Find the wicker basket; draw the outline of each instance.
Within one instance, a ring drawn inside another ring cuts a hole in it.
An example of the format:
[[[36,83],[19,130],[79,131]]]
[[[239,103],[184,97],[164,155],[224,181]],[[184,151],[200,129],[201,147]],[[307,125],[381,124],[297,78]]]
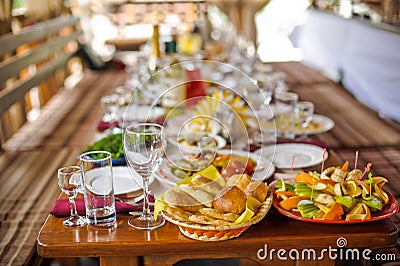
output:
[[[266,199],[260,207],[258,211],[249,221],[239,224],[226,225],[222,226],[217,226],[205,225],[181,221],[174,218],[165,211],[162,212],[166,220],[172,223],[177,225],[183,235],[196,240],[207,241],[219,241],[231,239],[237,237],[251,226],[257,223],[263,219],[268,212],[271,207],[273,199],[273,193],[270,191]]]

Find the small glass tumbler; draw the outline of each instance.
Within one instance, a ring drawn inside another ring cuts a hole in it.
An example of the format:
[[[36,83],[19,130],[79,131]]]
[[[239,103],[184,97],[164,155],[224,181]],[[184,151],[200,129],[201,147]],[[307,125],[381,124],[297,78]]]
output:
[[[81,167],[83,176],[84,194],[86,210],[86,216],[88,224],[92,226],[107,227],[113,226],[116,221],[116,213],[113,183],[113,177],[111,153],[104,151],[92,151],[81,154],[80,157]]]

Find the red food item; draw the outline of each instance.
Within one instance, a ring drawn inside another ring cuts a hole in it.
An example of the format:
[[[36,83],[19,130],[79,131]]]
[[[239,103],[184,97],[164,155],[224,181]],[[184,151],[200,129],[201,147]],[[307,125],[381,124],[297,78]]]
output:
[[[253,175],[254,171],[254,169],[252,165],[248,163],[246,164],[243,163],[243,162],[236,160],[232,161],[227,165],[228,166],[222,168],[221,173],[222,176],[225,177],[229,177],[235,174],[248,174],[249,176]]]

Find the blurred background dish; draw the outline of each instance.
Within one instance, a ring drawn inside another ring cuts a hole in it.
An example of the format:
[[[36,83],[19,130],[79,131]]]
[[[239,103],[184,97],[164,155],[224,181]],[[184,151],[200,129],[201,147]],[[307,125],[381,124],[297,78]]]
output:
[[[328,158],[328,152],[326,152],[323,159],[324,149],[320,147],[315,145],[294,143],[286,143],[284,144],[276,144],[278,145],[265,146],[256,151],[255,154],[261,155],[262,158],[266,158],[272,160],[275,166],[282,169],[285,168],[290,169],[292,166],[293,155],[294,157],[293,168],[301,168],[308,167],[316,165],[320,163]]]
[[[192,153],[199,153],[201,149],[221,149],[225,147],[227,143],[225,139],[218,135],[214,135],[201,132],[193,132],[193,134],[189,134],[182,136],[169,137],[168,142],[177,147],[183,152]]]
[[[305,129],[303,130],[300,125],[296,125],[296,134],[299,135],[305,133],[308,135],[318,134],[326,132],[330,130],[334,127],[335,124],[333,120],[328,117],[322,115],[314,114],[311,121]]]

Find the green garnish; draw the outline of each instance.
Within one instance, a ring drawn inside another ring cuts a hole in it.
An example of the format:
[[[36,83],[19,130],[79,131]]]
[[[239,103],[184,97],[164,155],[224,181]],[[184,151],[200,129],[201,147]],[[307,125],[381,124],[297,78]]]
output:
[[[117,133],[119,134],[113,134],[106,137],[96,142],[92,145],[87,148],[84,152],[93,151],[99,151],[101,150],[110,152],[113,160],[123,158],[124,156],[124,150],[122,138],[122,133]],[[102,159],[100,158],[93,158],[96,159]]]
[[[370,193],[368,194],[372,195],[372,185],[373,183],[372,174],[370,171],[368,175],[368,180],[365,180],[365,183],[369,184],[370,188]]]
[[[313,196],[314,188],[313,190],[314,186],[314,179],[317,174],[315,170],[312,174],[312,185],[311,194],[311,198],[310,196],[311,202],[313,200]]]

